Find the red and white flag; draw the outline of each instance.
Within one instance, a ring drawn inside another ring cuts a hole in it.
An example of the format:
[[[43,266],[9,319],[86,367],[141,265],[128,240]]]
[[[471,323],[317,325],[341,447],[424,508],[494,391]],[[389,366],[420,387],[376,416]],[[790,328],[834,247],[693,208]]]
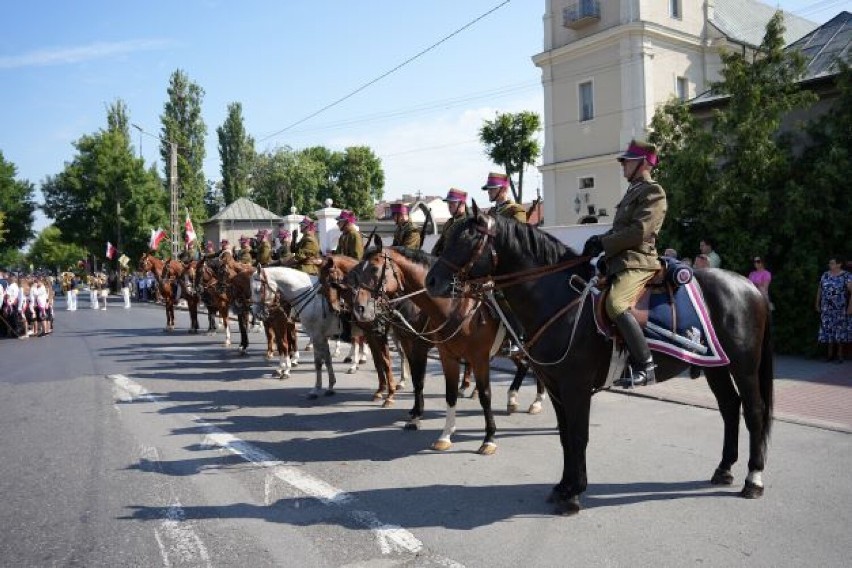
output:
[[[106,258],[112,260],[115,256],[117,252],[116,246],[112,245],[108,240],[106,247]]]
[[[185,242],[187,247],[198,238],[194,230],[193,225],[187,209],[185,225]]]
[[[158,249],[162,241],[168,237],[165,230],[161,228],[156,229],[152,229],[151,233],[151,237],[149,243],[149,249],[153,251]]]

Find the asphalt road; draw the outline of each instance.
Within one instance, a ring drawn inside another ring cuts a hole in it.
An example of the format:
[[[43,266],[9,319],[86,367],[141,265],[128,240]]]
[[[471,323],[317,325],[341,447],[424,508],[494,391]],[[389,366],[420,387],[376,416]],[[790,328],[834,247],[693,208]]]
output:
[[[766,496],[751,502],[737,496],[746,472],[747,438],[743,427],[734,487],[712,486],[707,482],[721,455],[722,424],[716,411],[603,392],[594,398],[588,464],[591,485],[583,500],[585,510],[575,518],[553,517],[545,498],[562,471],[552,407],[538,416],[504,413],[509,375],[494,376],[499,450],[491,457],[477,456],[483,424],[477,400],[461,400],[454,446],[447,453],[429,450],[444,424],[443,383],[435,361],[427,379],[427,415],[419,432],[401,430],[411,399],[407,391],[390,410],[370,400],[376,383],[371,364],[351,376],[337,363],[337,395],[310,402],[305,396],[315,380],[309,353],[288,381],[273,380],[256,333],[247,358],[222,347],[223,338],[163,332],[163,308],[147,305],[123,311],[114,297],[107,311],[91,311],[82,297],[78,312],[58,311],[57,332],[46,338],[0,341],[0,486],[4,502],[0,512],[0,563],[4,566],[614,566],[846,566],[852,551],[848,530],[852,523],[852,438],[849,434],[776,421],[765,474]],[[534,389],[530,382],[521,393],[522,408],[532,402]],[[189,327],[186,312],[177,313],[178,328]]]

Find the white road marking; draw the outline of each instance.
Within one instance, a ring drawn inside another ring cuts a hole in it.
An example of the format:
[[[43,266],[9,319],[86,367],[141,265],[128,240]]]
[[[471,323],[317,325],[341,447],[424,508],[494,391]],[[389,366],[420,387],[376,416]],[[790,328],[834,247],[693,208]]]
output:
[[[355,497],[295,467],[287,465],[270,454],[238,438],[195,416],[193,420],[204,432],[202,446],[222,448],[253,464],[270,469],[270,475],[309,496],[327,505],[344,506],[358,503]],[[384,523],[371,511],[355,509],[347,511],[351,518],[374,534],[383,555],[398,552],[417,554],[423,552],[423,544],[409,531],[399,526]],[[130,397],[130,401],[140,399],[157,402],[157,398],[136,382],[123,375],[109,375],[116,386],[117,395]],[[164,536],[176,541],[192,544],[192,538],[177,531],[182,528],[178,521],[182,519],[182,511],[178,502],[168,521],[176,521],[169,524],[163,523],[157,537],[162,550],[166,543],[160,544]],[[451,559],[429,554],[430,558],[444,567],[465,568]],[[265,482],[265,502],[270,500],[270,480],[268,476]],[[207,562],[210,562],[202,543],[198,540]]]
[[[211,567],[210,557],[203,543],[193,529],[191,525],[186,522],[185,514],[180,503],[175,500],[165,512],[165,517],[161,522],[158,528],[154,531],[164,564],[167,568],[173,566],[202,566]]]

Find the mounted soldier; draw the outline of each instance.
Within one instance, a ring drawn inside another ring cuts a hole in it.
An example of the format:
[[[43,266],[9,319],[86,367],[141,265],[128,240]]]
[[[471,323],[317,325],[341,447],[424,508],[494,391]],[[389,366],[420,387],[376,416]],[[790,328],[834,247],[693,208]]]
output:
[[[301,238],[293,247],[293,256],[290,261],[290,265],[308,274],[318,275],[318,268],[314,261],[320,258],[321,253],[319,243],[316,236],[316,225],[314,220],[306,215],[299,224],[303,234]]]
[[[447,204],[451,217],[444,224],[439,237],[432,250],[432,255],[436,256],[440,256],[444,249],[446,237],[454,223],[463,221],[468,215],[466,204],[467,193],[461,189],[451,188],[444,200]]]
[[[254,262],[253,255],[251,248],[250,239],[244,235],[239,239],[240,249],[236,255],[236,259],[240,262],[247,265],[253,265]]]
[[[396,226],[392,246],[402,246],[411,249],[420,249],[421,241],[420,236],[420,232],[411,221],[409,218],[409,208],[407,204],[403,203],[393,203],[391,206],[391,213]]]
[[[481,188],[488,191],[488,196],[490,201],[494,202],[494,207],[488,212],[492,216],[502,216],[515,219],[519,222],[526,223],[527,219],[526,212],[522,205],[514,202],[510,195],[510,185],[508,176],[505,174],[491,172],[488,177],[486,184]]]
[[[341,233],[334,253],[347,256],[354,259],[359,260],[363,257],[364,247],[362,237],[356,224],[357,218],[353,211],[343,210],[336,219],[338,227]]]
[[[257,249],[257,264],[264,267],[269,265],[272,259],[272,249],[271,244],[269,241],[269,230],[264,229],[258,232],[257,237],[258,242]]]
[[[622,335],[630,355],[634,385],[655,384],[655,366],[646,338],[632,311],[632,306],[660,266],[655,243],[667,212],[667,201],[664,189],[652,179],[651,172],[658,162],[655,145],[634,141],[630,142],[626,151],[618,157],[624,177],[629,183],[626,193],[616,207],[612,229],[605,234],[593,236],[590,240],[591,247],[604,250],[606,263],[605,273],[611,283],[611,288],[605,303],[607,313]]]

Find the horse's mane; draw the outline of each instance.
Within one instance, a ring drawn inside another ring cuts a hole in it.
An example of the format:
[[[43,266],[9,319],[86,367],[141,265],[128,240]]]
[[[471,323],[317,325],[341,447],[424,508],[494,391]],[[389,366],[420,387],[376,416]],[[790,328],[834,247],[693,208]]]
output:
[[[512,253],[523,256],[532,256],[540,262],[547,264],[554,264],[564,261],[573,259],[579,256],[575,251],[550,234],[540,230],[532,225],[501,216],[494,217],[496,224],[496,239],[502,240],[504,244]]]
[[[384,247],[384,249],[389,249],[394,251],[408,260],[425,267],[430,268],[437,260],[437,258],[419,249],[413,249],[402,246],[393,246],[391,247]],[[365,251],[364,260],[369,260],[379,253],[383,250],[375,247],[371,247]]]

